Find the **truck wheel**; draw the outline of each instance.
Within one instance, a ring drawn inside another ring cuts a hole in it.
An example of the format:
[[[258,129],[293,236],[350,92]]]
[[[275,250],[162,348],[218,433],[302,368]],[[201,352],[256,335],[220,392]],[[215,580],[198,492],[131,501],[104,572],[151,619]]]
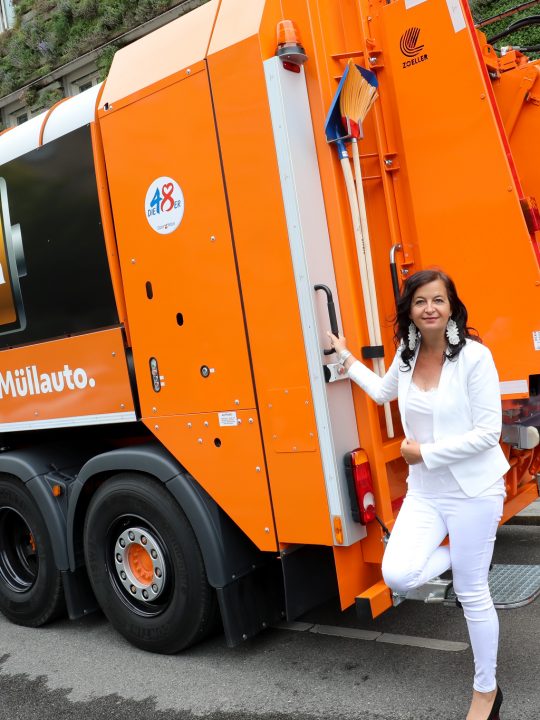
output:
[[[64,612],[65,604],[60,571],[56,567],[49,534],[44,520],[33,498],[21,482],[10,478],[0,478],[0,610],[10,621],[24,626],[37,627],[55,618]]]
[[[85,521],[84,540],[87,571],[98,602],[114,628],[135,646],[148,651],[167,654],[175,653],[203,639],[214,628],[217,605],[214,591],[208,584],[202,557],[194,532],[180,507],[160,482],[141,475],[133,476],[126,473],[114,477],[100,487],[91,501]]]

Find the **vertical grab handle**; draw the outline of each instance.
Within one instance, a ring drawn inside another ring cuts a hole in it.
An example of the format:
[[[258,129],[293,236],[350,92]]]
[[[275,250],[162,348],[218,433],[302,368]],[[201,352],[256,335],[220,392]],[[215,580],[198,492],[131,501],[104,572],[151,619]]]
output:
[[[315,291],[323,290],[327,297],[327,307],[329,316],[331,333],[339,337],[339,332],[336,315],[332,292],[329,287],[323,284],[318,284],[314,286]],[[324,355],[329,355],[334,354],[335,350],[333,349],[324,349]]]
[[[390,270],[393,290],[396,307],[400,297],[400,291],[398,274],[396,262],[395,257],[396,252],[402,249],[401,244],[396,244],[391,247],[390,253]]]

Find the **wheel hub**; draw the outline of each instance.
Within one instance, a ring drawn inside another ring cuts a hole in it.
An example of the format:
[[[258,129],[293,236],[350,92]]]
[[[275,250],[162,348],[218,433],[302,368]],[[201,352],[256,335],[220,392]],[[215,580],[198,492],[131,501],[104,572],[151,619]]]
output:
[[[115,559],[115,567],[119,582],[131,596],[142,602],[150,603],[158,598],[163,591],[166,580],[166,563],[158,541],[148,530],[138,527],[131,527],[124,530],[117,538],[114,549]]]

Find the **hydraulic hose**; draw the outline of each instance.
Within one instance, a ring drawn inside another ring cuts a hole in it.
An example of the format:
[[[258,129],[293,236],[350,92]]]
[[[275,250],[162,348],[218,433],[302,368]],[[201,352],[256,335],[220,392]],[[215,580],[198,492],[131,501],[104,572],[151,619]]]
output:
[[[512,23],[504,30],[488,39],[487,42],[491,45],[501,39],[509,35],[516,30],[533,25],[537,25],[540,24],[540,15],[533,15],[523,18]]]

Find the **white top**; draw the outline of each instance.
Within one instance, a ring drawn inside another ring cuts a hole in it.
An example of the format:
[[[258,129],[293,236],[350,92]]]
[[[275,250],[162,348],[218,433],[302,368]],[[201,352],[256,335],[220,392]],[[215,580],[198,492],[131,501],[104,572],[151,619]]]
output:
[[[415,383],[411,380],[405,407],[406,421],[414,439],[421,444],[434,442],[433,427],[433,414],[437,393],[437,388],[424,391],[417,387]],[[409,475],[407,479],[409,492],[420,492],[424,494],[460,498],[467,497],[447,466],[428,469],[424,462],[420,462],[409,467]],[[482,496],[504,494],[504,482],[501,477],[498,481],[481,493]]]
[[[421,454],[428,469],[448,468],[467,497],[476,497],[499,481],[510,466],[499,444],[502,424],[502,410],[498,375],[490,351],[478,342],[468,339],[465,346],[454,361],[446,360],[443,365],[438,387],[433,399],[433,432],[434,442],[421,443]],[[414,437],[407,421],[406,404],[417,355],[411,361],[411,369],[404,367],[399,348],[386,376],[381,378],[359,361],[354,362],[348,370],[349,377],[364,389],[376,402],[381,403],[397,398],[405,436],[409,438]]]

